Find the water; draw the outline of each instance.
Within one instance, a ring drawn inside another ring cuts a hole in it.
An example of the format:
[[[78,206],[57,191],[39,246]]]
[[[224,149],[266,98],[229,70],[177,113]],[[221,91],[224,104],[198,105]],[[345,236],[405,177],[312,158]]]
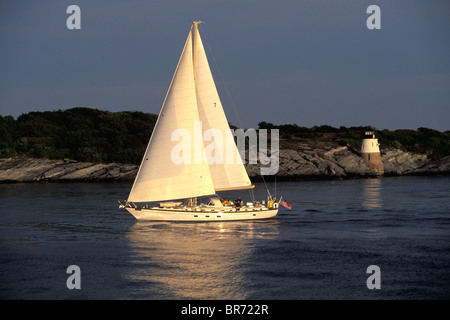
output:
[[[118,209],[116,200],[125,199],[131,187],[130,183],[22,184],[0,185],[0,298],[9,299],[263,299],[450,299],[450,177],[399,177],[341,181],[279,182],[276,187],[277,194],[285,197],[293,207],[292,211],[282,208],[276,219],[253,222],[192,223],[138,222],[128,213]],[[78,265],[81,271],[81,290],[69,290],[65,284],[69,276],[65,271],[69,265]],[[381,289],[368,290],[366,282],[371,274],[365,273],[371,264],[380,267]],[[265,184],[257,184],[256,199],[265,199]],[[231,198],[239,195],[248,201],[248,191],[228,194]]]

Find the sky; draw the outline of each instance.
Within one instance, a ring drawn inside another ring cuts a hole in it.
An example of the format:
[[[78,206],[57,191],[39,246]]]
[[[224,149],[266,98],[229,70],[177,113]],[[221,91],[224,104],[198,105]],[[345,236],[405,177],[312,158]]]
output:
[[[262,121],[278,124],[295,124],[306,127],[325,125],[350,127],[370,125],[379,130],[414,129],[425,127],[443,131],[450,130],[450,2],[446,0],[369,0],[121,0],[0,0],[0,114],[16,116],[32,111],[47,111],[77,107],[88,107],[111,111],[135,110],[158,114],[161,107],[193,20],[206,21],[199,27],[224,109],[230,123],[243,128],[255,128]],[[68,29],[66,23],[70,15],[66,11],[70,5],[78,5],[81,11],[81,29]],[[366,12],[370,4],[380,7],[380,29],[369,29],[366,23],[368,19],[373,22],[372,12]]]

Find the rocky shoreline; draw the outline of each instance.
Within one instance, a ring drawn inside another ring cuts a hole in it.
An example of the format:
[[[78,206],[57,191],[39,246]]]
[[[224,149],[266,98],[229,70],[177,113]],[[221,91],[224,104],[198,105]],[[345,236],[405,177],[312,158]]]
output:
[[[376,177],[381,175],[388,176],[419,175],[448,175],[450,172],[450,156],[437,161],[432,161],[424,154],[417,154],[396,149],[389,149],[382,152],[381,157],[384,167],[384,173],[381,174],[371,169],[364,159],[360,156],[359,152],[350,147],[341,147],[337,148],[308,150],[307,148],[301,151],[289,150],[280,150],[280,158],[279,170],[277,174],[277,179],[282,180],[307,180],[330,179],[344,179]],[[249,172],[250,176],[254,176],[260,171],[253,167]]]
[[[138,166],[129,164],[80,162],[66,159],[56,160],[15,157],[0,159],[0,183],[41,182],[88,182],[133,181],[138,170]],[[307,180],[364,178],[378,176],[360,156],[358,152],[350,147],[344,147],[324,149],[315,149],[306,146],[301,150],[280,150],[279,163],[279,169],[276,176],[278,180]],[[381,158],[384,165],[384,176],[421,175],[448,175],[450,171],[450,156],[443,158],[438,161],[432,161],[423,154],[416,154],[395,149],[383,150]],[[246,166],[249,175],[252,179],[257,181],[260,176],[260,164]]]
[[[135,165],[112,163],[108,164],[84,162],[78,162],[74,160],[62,159],[64,160],[37,159],[31,158],[9,158],[5,159],[0,159],[0,183],[33,182],[41,182],[45,181],[52,182],[67,182],[90,181],[133,181],[139,167]]]

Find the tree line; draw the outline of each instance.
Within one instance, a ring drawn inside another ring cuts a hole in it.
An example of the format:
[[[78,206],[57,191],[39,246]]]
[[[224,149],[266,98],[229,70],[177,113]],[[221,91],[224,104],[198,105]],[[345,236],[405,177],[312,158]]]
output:
[[[64,110],[37,112],[31,112],[20,115],[16,120],[11,116],[0,116],[0,158],[19,156],[54,159],[67,158],[82,161],[110,163],[110,162],[140,164],[158,115],[154,114],[135,111],[112,112],[80,107]],[[322,142],[326,144],[350,145],[356,149],[360,149],[362,136],[366,130],[374,131],[381,145],[381,149],[391,147],[413,152],[424,153],[435,159],[450,155],[450,131],[443,132],[426,128],[420,128],[416,130],[376,130],[370,126],[350,127],[342,127],[336,128],[328,125],[316,126],[309,128],[291,124],[276,125],[266,122],[259,122],[258,129],[278,129],[280,137],[280,147],[296,148],[301,141],[312,145],[317,142]]]
[[[157,115],[135,111],[112,112],[80,107],[66,110],[38,112],[32,112],[20,115],[16,120],[10,116],[0,116],[0,157],[25,156],[37,158],[48,158],[53,159],[68,158],[80,161],[99,162],[140,163],[152,131],[157,119]]]

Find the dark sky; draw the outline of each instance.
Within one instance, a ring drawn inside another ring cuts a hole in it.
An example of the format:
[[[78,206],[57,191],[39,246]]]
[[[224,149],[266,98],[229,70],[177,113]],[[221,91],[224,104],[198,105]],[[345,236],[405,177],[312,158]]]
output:
[[[426,127],[444,131],[450,129],[450,1],[376,0],[253,0],[159,0],[155,1],[133,0],[124,1],[106,0],[30,0],[26,1],[0,0],[0,114],[17,116],[25,112],[64,109],[81,106],[113,111],[132,110],[159,113],[192,21],[200,19],[207,22],[199,26],[226,113],[231,123],[246,128],[255,127],[261,121],[283,124],[292,123],[308,127],[316,125],[347,126],[371,125],[378,129],[412,129]],[[70,30],[66,27],[67,7],[74,4],[81,8],[81,30]],[[381,8],[381,29],[370,30],[366,27],[367,7],[374,4]],[[237,118],[225,88],[229,90],[238,114]],[[220,69],[222,80],[208,48],[208,43]]]

